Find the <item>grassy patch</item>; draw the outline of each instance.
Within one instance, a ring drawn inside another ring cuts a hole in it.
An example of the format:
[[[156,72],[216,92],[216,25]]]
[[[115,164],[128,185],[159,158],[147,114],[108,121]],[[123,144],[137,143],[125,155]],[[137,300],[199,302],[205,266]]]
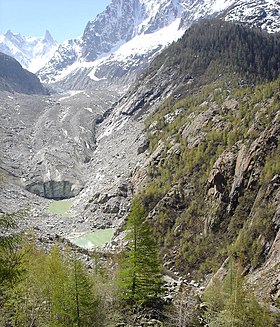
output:
[[[87,248],[88,249],[96,247],[100,247],[111,241],[112,238],[114,233],[114,229],[113,228],[110,228],[106,229],[98,230],[94,232],[90,232],[83,235],[74,239],[73,238],[73,243],[83,248]]]
[[[68,200],[62,200],[60,201],[56,201],[51,203],[48,207],[48,212],[50,213],[59,215],[65,217],[70,217],[73,216],[69,213],[66,212],[71,208],[72,204],[72,201]]]

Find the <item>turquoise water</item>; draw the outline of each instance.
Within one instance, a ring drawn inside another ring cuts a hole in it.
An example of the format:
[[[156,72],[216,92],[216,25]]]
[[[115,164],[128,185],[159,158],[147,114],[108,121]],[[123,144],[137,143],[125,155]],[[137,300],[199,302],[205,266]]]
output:
[[[83,248],[90,249],[97,247],[101,247],[105,245],[107,243],[111,241],[115,230],[113,228],[110,228],[106,229],[98,230],[94,232],[90,232],[76,238],[72,240],[73,243]]]
[[[57,201],[53,202],[49,205],[47,210],[51,213],[61,215],[59,216],[66,217],[71,217],[71,213],[70,215],[67,211],[71,208],[72,204],[72,201],[68,200],[60,200],[62,201]]]

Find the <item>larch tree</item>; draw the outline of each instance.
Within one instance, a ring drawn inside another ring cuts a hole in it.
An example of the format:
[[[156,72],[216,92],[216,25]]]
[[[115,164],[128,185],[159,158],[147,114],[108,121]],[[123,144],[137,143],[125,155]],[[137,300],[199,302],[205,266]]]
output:
[[[161,264],[156,244],[148,224],[145,220],[146,216],[146,213],[139,199],[136,198],[132,203],[131,211],[128,217],[126,228],[127,234],[126,238],[128,242],[120,267],[119,279],[119,283],[122,299],[131,304],[141,305],[157,299],[162,291],[162,283]]]
[[[236,327],[273,327],[273,319],[270,315],[269,311],[258,303],[254,295],[253,290],[245,281],[238,266],[234,267],[231,262],[228,273],[224,281],[214,280],[212,284],[205,290],[204,298],[207,308],[204,317],[208,327],[223,327],[227,326]]]
[[[18,247],[20,236],[16,231],[17,229],[17,220],[23,215],[23,211],[19,212],[10,214],[7,213],[0,216],[0,282],[1,288],[7,283],[13,283],[17,278],[21,272],[20,263],[20,258],[18,250]]]

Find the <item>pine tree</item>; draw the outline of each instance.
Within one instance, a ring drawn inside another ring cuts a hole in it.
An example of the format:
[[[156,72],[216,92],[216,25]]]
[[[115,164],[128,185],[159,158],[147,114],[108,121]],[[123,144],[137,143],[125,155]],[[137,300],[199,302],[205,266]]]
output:
[[[141,305],[150,301],[158,298],[162,290],[162,283],[161,266],[157,249],[156,244],[152,236],[148,223],[145,221],[146,213],[139,199],[135,199],[132,204],[131,212],[130,212],[126,226],[128,244],[121,265],[119,277],[120,281],[120,287],[122,299],[132,304]]]

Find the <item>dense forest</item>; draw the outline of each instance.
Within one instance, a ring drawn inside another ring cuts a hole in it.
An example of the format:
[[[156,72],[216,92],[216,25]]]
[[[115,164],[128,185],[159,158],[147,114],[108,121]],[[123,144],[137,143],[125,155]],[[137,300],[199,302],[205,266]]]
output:
[[[131,88],[130,93],[135,93],[144,83],[148,83],[149,89],[142,100],[147,109],[151,102],[163,96],[168,95],[171,89],[174,95],[186,97],[196,91],[199,87],[204,86],[218,80],[234,83],[240,86],[248,85],[273,80],[279,76],[280,69],[279,58],[280,54],[279,33],[270,34],[258,29],[251,29],[238,23],[225,22],[219,19],[213,19],[209,20],[201,20],[188,29],[180,40],[173,43],[156,57],[145,72],[140,76],[135,85]]]
[[[198,23],[193,25],[184,35],[180,41],[174,43],[154,61],[154,65],[151,69],[162,64],[162,60],[166,60],[166,64],[170,67],[180,67],[180,71],[185,74],[189,74],[194,77],[201,76],[208,80],[217,78],[219,74],[232,73],[242,76],[248,80],[254,82],[261,79],[271,80],[279,77],[280,67],[279,61],[280,47],[279,35],[266,33],[260,30],[247,28],[237,23],[234,24],[220,20],[203,20]]]

